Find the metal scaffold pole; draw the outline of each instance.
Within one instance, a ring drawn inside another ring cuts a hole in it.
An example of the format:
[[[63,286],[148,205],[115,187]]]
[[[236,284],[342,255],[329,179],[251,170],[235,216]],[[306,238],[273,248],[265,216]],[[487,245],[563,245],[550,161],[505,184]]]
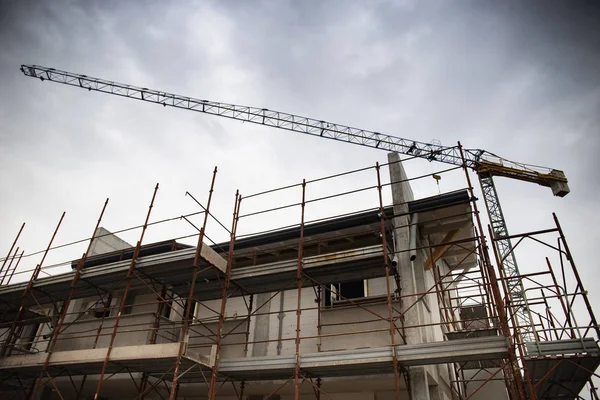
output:
[[[190,284],[190,288],[187,299],[185,314],[183,318],[183,322],[180,334],[180,344],[176,360],[170,392],[169,399],[172,400],[176,398],[176,392],[178,387],[179,373],[183,353],[188,341],[188,336],[190,321],[194,318],[192,307],[195,292],[196,282],[199,271],[199,265],[202,248],[204,244],[203,242],[209,214],[210,207],[212,199],[217,171],[217,167],[215,167],[213,173],[207,204],[204,213],[203,223],[199,233],[192,269],[192,278]],[[215,268],[210,265],[209,268]]]
[[[513,331],[515,336],[512,343],[519,351],[521,362],[523,367],[525,380],[528,390],[530,399],[536,399],[535,391],[532,385],[531,380],[524,357],[525,353],[524,349],[525,345],[522,341],[516,326],[515,326]],[[493,245],[493,251],[496,261],[502,284],[505,291],[508,292],[507,285],[508,280],[505,276],[503,271],[500,266],[501,262],[497,247]],[[506,318],[514,324],[512,325],[516,325],[516,314],[510,303],[504,305],[506,310],[508,313]],[[490,236],[493,235],[492,228],[488,226]],[[515,355],[516,357],[516,350]]]
[[[389,331],[392,348],[392,357],[394,377],[395,396],[397,400],[400,400],[400,378],[396,350],[396,342],[395,338],[397,329],[394,320],[391,289],[390,286],[390,266],[387,247],[385,220],[385,212],[383,203],[380,167],[379,163],[376,163],[377,181],[377,188],[378,194],[382,244],[384,260],[385,277],[386,285],[387,303],[389,318]]]
[[[303,250],[304,234],[305,212],[305,208],[306,180],[303,180],[302,185],[301,215],[300,228],[300,236],[298,244],[297,267],[297,306],[296,313],[297,317],[296,324],[295,349],[294,387],[294,400],[299,400],[300,359],[301,322],[301,316],[302,306],[301,299],[303,279]]]
[[[492,266],[484,233],[477,205],[473,200],[474,215],[477,224],[476,228],[481,239],[481,254],[483,258],[484,267],[487,272],[494,302],[498,316],[500,328],[503,335],[507,337],[511,337],[508,321],[496,275]],[[509,365],[506,372],[513,378],[511,379],[507,377],[509,385],[508,390],[512,399],[525,400],[522,378],[519,369],[517,358],[512,344],[508,346]],[[472,199],[475,198],[471,182],[466,163],[463,156],[461,143],[459,141],[458,145],[463,161],[463,168],[468,185],[469,192]]]
[[[225,317],[225,313],[228,295],[228,292],[231,280],[231,271],[233,262],[235,242],[237,229],[237,225],[239,220],[239,213],[242,197],[239,193],[239,191],[236,191],[232,223],[232,227],[230,233],[230,239],[228,253],[227,264],[225,274],[225,280],[222,284],[221,291],[222,289],[221,302],[218,324],[216,333],[215,354],[214,364],[212,368],[211,378],[208,391],[208,400],[214,400],[218,389],[216,385],[217,383],[220,359],[220,351],[223,337],[222,333]]]
[[[78,262],[73,279],[71,283],[71,288],[67,299],[64,301],[60,311],[58,322],[53,328],[47,350],[47,355],[37,380],[34,385],[34,389],[29,397],[30,400],[34,399],[41,385],[43,377],[46,373],[48,366],[59,335],[67,314],[69,306],[73,297],[81,273],[93,244],[98,229],[107,206],[109,199],[107,198],[105,202],[92,234],[87,248]]]
[[[565,237],[564,233],[557,217],[555,213],[553,213],[553,218],[560,237],[560,242],[564,246],[564,250],[566,257],[569,262],[571,266],[572,271],[577,283],[576,291],[581,290],[585,306],[590,317],[590,321],[593,328],[598,338],[600,339],[600,326],[598,323],[594,313],[586,291],[584,289],[583,283],[574,261],[573,257]]]
[[[11,269],[13,263],[17,255],[20,248],[18,246],[15,250],[14,254],[10,257],[10,261],[0,281],[0,285],[2,285],[4,281],[4,280],[9,275],[9,279],[7,282],[8,285],[10,278],[9,273]],[[3,271],[1,270],[0,270],[1,273]],[[15,268],[16,270],[16,266],[15,264]],[[8,259],[9,258],[5,259],[8,260]]]
[[[14,320],[10,328],[6,339],[0,351],[0,357],[4,357],[10,349],[17,337],[16,333],[17,325],[20,321],[24,310],[26,307],[26,300],[31,294],[34,283],[37,279],[42,269],[43,264],[55,238],[64,218],[66,213],[63,212],[46,249],[43,254],[41,261],[36,266],[24,291],[21,299],[21,303]]]
[[[25,226],[25,223],[23,223],[12,245],[9,250],[7,255],[4,260],[1,267],[0,268],[0,275],[1,275],[8,260],[9,259],[13,249],[15,246]],[[5,272],[0,283],[1,284],[2,284],[10,268],[10,264],[9,266]],[[15,252],[15,256],[18,251],[18,247],[16,251]],[[13,258],[11,259],[14,259],[14,255]]]
[[[106,355],[103,364],[95,394],[94,395],[94,400],[98,400],[102,387],[107,367],[110,361],[110,357],[118,329],[120,321],[127,299],[128,294],[136,265],[137,260],[145,233],[148,226],[148,223],[154,203],[159,186],[158,182],[154,190],[152,198],[140,236],[135,248],[127,275],[125,288],[122,297],[112,331]]]
[[[8,284],[6,285],[10,284],[10,280],[11,281],[14,274],[17,269],[20,262],[24,254],[24,250],[22,250],[20,255],[19,256],[15,265],[11,272],[9,277],[6,283]],[[13,264],[12,263],[12,259],[11,262],[9,265]],[[8,268],[7,270],[7,274],[9,272]]]

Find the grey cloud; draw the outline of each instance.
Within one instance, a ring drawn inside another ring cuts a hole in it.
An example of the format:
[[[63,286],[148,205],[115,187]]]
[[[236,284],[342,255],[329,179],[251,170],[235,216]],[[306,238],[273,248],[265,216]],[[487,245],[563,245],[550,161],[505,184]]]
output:
[[[186,189],[205,190],[213,165],[220,165],[219,192],[223,196],[217,212],[225,218],[231,216],[230,199],[238,186],[246,193],[368,165],[386,158],[379,151],[242,124],[78,90],[22,77],[17,68],[22,63],[34,63],[201,98],[266,107],[426,141],[437,139],[448,145],[460,140],[467,146],[484,148],[511,159],[565,169],[573,191],[566,199],[552,199],[547,189],[500,179],[498,185],[511,230],[544,228],[551,210],[560,213],[587,277],[598,277],[590,268],[600,236],[593,228],[600,220],[592,210],[600,193],[597,176],[600,120],[600,38],[598,6],[590,2],[400,2],[388,1],[268,2],[146,2],[144,6],[130,2],[11,2],[2,2],[0,35],[3,51],[0,55],[0,169],[3,183],[0,204],[4,226],[0,235],[5,248],[24,218],[40,231],[29,242],[33,248],[42,248],[56,216],[65,207],[93,222],[101,199],[114,196],[115,209],[133,210],[146,208],[147,193],[157,180],[176,195],[165,195],[164,215],[187,203],[180,198]],[[138,224],[141,213],[118,211],[110,222],[120,227]],[[413,176],[434,171],[440,165],[412,164],[407,167]],[[83,237],[89,231],[71,224],[67,237]],[[436,189],[431,182],[422,184],[423,192]],[[451,188],[459,179],[449,180],[441,183]],[[366,176],[360,182],[373,184]]]

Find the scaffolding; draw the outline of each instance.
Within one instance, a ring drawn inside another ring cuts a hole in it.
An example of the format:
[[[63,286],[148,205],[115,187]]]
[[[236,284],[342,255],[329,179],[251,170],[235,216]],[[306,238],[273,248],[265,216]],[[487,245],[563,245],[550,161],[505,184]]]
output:
[[[201,211],[150,223],[151,212],[158,189],[156,185],[135,247],[106,254],[90,255],[107,205],[107,198],[82,257],[68,264],[72,271],[40,278],[47,254],[66,245],[52,246],[64,214],[34,269],[16,271],[24,253],[16,247],[23,225],[2,264],[0,295],[0,388],[3,398],[107,398],[170,398],[198,396],[204,398],[287,395],[296,400],[310,393],[317,399],[334,398],[351,378],[362,377],[397,399],[418,393],[426,369],[436,365],[437,386],[447,385],[450,398],[466,400],[499,388],[512,400],[577,398],[587,384],[592,397],[598,399],[592,379],[600,362],[598,344],[599,328],[557,217],[553,228],[505,237],[485,236],[466,164],[434,172],[435,176],[455,174],[467,184],[450,192],[416,200],[407,195],[409,185],[431,177],[432,173],[412,178],[392,173],[389,180],[382,171],[402,168],[392,157],[389,162],[247,195],[236,193],[229,228],[211,213],[216,175],[215,167],[205,206],[188,193]],[[556,254],[543,258],[540,269],[524,268],[519,277],[527,295],[517,299],[507,296],[509,280],[498,266],[528,240]],[[146,245],[145,232],[176,220],[193,227],[197,233]],[[337,185],[337,180],[353,180],[360,174],[371,174],[372,185],[349,188]],[[209,220],[229,238],[219,244],[206,234]],[[311,189],[320,185],[342,189],[313,197]],[[508,254],[499,253],[496,243],[509,239],[515,243]],[[523,319],[515,316],[526,309],[531,325],[523,326]],[[184,240],[195,240],[197,245],[185,245]],[[278,326],[276,334],[265,329]],[[202,218],[198,228],[193,217]]]

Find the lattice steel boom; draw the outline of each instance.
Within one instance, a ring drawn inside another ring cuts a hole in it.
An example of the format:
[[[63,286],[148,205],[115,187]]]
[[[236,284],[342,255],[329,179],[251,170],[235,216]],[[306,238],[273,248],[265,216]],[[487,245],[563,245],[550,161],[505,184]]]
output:
[[[445,146],[417,141],[287,113],[261,108],[210,101],[125,84],[35,65],[22,65],[20,69],[27,76],[114,95],[213,115],[335,140],[399,153],[428,160],[461,166],[462,162],[458,146]],[[562,171],[510,161],[484,150],[478,149],[463,149],[467,166],[477,172],[480,180],[493,231],[497,238],[507,236],[506,224],[492,179],[495,175],[534,183],[551,188],[555,196],[563,197],[569,193],[567,179]],[[504,255],[502,268],[508,278],[515,277],[514,281],[509,279],[509,298],[516,300],[524,297],[522,284],[516,277],[519,273],[515,258],[511,251],[512,247],[509,239],[501,239],[498,243],[500,254]],[[518,318],[527,318],[524,310]]]

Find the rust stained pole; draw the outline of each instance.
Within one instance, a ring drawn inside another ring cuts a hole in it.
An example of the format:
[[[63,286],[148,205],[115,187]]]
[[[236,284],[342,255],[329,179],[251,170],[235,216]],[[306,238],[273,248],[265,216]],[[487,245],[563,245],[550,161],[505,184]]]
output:
[[[54,240],[66,213],[63,212],[49,243],[42,257],[41,261],[37,264],[29,281],[23,293],[20,306],[7,336],[7,338],[0,352],[0,357],[6,356],[5,355],[11,345],[17,324],[20,320],[24,309],[26,305],[26,299],[28,298],[34,283],[40,273],[42,266]]]
[[[506,308],[509,312],[507,316],[511,322],[513,327],[514,342],[515,346],[518,350],[523,366],[523,368],[530,396],[534,391],[530,376],[525,359],[525,343],[517,339],[520,336],[517,329],[518,324],[517,323],[515,314],[512,309],[510,299],[507,299]],[[500,256],[496,247],[492,246],[497,264],[498,270],[505,293],[508,293],[507,283],[507,279],[501,267]],[[491,238],[493,236],[492,227],[488,225],[488,232]],[[505,376],[505,381],[509,382],[509,376]],[[535,399],[535,395],[530,398]]]
[[[446,327],[448,328],[452,327],[454,331],[458,330],[459,321],[457,321],[455,309],[453,308],[452,299],[452,295],[448,287],[444,287],[444,283],[440,273],[440,267],[436,262],[435,268],[432,268],[434,279],[438,288],[436,291],[439,299],[438,302],[443,305],[444,309],[443,311],[445,319]],[[433,258],[433,253],[430,248],[430,252],[429,256]]]
[[[552,214],[559,233],[561,241],[562,241],[567,258],[571,266],[574,275],[578,285],[582,292],[582,296],[589,314],[591,321],[597,336],[597,338],[600,338],[600,326],[597,321],[594,314],[586,292],[583,285],[582,281],[577,269],[564,234],[561,226],[555,213]]]
[[[497,311],[502,334],[506,337],[511,338],[510,330],[506,313],[504,309],[504,304],[495,272],[491,264],[491,260],[488,251],[487,243],[481,221],[473,189],[466,163],[462,146],[458,141],[458,148],[461,156],[462,166],[468,185],[468,189],[471,199],[473,199],[472,203],[478,231],[481,238],[481,253],[483,257],[484,267],[488,273],[488,277],[494,301]],[[522,377],[520,373],[514,347],[509,344],[508,351],[511,372],[514,378],[512,390],[515,395],[521,400],[525,399],[525,394],[523,390]],[[533,394],[530,400],[535,400],[535,394]]]
[[[158,304],[154,322],[153,325],[153,329],[150,336],[149,341],[150,344],[156,344],[156,339],[158,335],[158,331],[160,327],[160,320],[165,310],[165,307],[169,307],[169,305],[165,303],[166,299],[167,291],[167,287],[163,284],[159,297],[157,298]]]
[[[482,383],[472,392],[466,397],[465,396],[464,400],[468,400],[472,397],[483,388],[486,384],[494,379],[494,378],[499,372],[504,370],[503,366],[502,366],[495,371],[497,372],[495,372],[485,379],[483,383]]]
[[[42,259],[35,269],[31,279],[28,285],[28,289],[30,290],[33,285],[33,281],[37,280],[37,278],[42,268],[42,266],[48,253],[55,238],[59,228],[67,212],[63,212],[55,230],[49,243],[47,248],[44,253]]]
[[[297,317],[296,324],[295,351],[294,389],[294,400],[298,400],[299,398],[300,359],[300,347],[301,317],[302,305],[301,300],[303,267],[303,253],[304,231],[305,207],[306,180],[304,179],[302,183],[301,219],[300,228],[300,236],[298,244],[297,271],[297,306],[296,313]]]
[[[214,365],[212,368],[211,377],[209,386],[208,397],[209,400],[214,400],[218,389],[216,386],[218,374],[218,370],[220,361],[220,355],[219,355],[222,342],[222,332],[225,316],[225,310],[227,302],[227,296],[230,283],[230,279],[233,260],[233,255],[238,222],[239,222],[239,213],[242,197],[239,193],[239,191],[236,191],[236,196],[234,207],[232,226],[230,233],[230,241],[229,245],[227,265],[225,273],[225,281],[222,285],[222,294],[218,325],[216,335],[216,345]]]
[[[118,312],[116,317],[106,355],[103,364],[95,394],[94,395],[94,400],[98,399],[102,386],[112,350],[116,336],[122,314],[126,301],[127,295],[129,291],[138,256],[151,213],[159,186],[158,182],[155,187],[151,201],[142,230],[141,234],[133,253],[129,269],[128,271],[126,285],[123,293]]]
[[[571,339],[575,339],[576,337],[571,320],[571,315],[568,310],[560,291],[561,287],[559,285],[553,270],[553,268],[547,256],[546,258],[546,262],[549,269],[558,298],[566,318],[566,325],[570,326],[571,335]],[[564,292],[566,293],[566,289]]]
[[[7,281],[7,285],[10,284],[10,280],[11,281],[14,274],[24,254],[24,250],[22,250],[20,254],[16,264],[11,273],[8,280]],[[7,271],[8,273],[8,270]]]
[[[103,296],[100,296],[100,300],[102,301],[103,305],[107,305],[104,307],[105,311],[105,312],[102,313],[102,317],[98,326],[92,347],[94,349],[96,348],[101,335],[103,329],[104,329],[103,325],[106,317],[107,315],[106,311],[107,309],[108,310],[110,314],[112,299],[112,293],[109,291],[108,295],[106,296],[106,300],[105,302]]]
[[[438,300],[438,304],[442,305],[444,309],[444,314],[440,313],[440,326],[443,327],[445,326],[447,331],[450,331],[450,326],[456,331],[456,322],[454,321],[454,312],[452,309],[452,304],[450,304],[450,314],[453,318],[450,318],[448,311],[449,308],[446,303],[445,298],[445,291],[443,287],[443,284],[440,279],[439,266],[434,259],[433,252],[431,246],[432,241],[430,236],[428,236],[429,252],[429,258],[433,261],[432,270],[434,277],[434,284],[436,288],[436,295]]]
[[[540,288],[541,294],[542,299],[543,297],[543,301],[548,318],[549,322],[549,327],[553,329],[557,337],[557,340],[561,340],[558,337],[558,333],[556,329],[556,325],[555,325],[553,320],[553,316],[550,310],[550,306],[545,296],[544,290]],[[538,314],[541,326],[541,331],[544,335],[546,341],[548,340],[547,333],[543,324],[543,320],[542,319],[541,314]],[[536,335],[538,336],[538,341],[540,341],[539,335],[535,329],[535,326],[532,326],[533,330],[536,331]]]
[[[7,255],[1,267],[0,268],[0,274],[1,274],[8,260],[9,259],[13,249],[15,246],[24,228],[25,224],[26,223],[23,223],[10,249],[9,250]],[[2,282],[4,279],[3,277]],[[2,283],[1,281],[0,284]]]
[[[483,289],[483,293],[485,297],[487,311],[489,315],[490,319],[495,318],[497,316],[491,300],[490,295],[487,289],[490,287],[488,278],[486,273],[484,272],[485,270],[479,262],[478,264],[481,274]],[[478,240],[477,248],[481,246],[481,242],[480,244]],[[491,320],[490,323],[491,326]]]
[[[204,214],[203,224],[200,230],[193,263],[192,268],[192,278],[186,304],[186,308],[180,335],[180,344],[175,364],[172,382],[169,397],[172,400],[176,398],[178,385],[179,372],[181,364],[181,360],[187,344],[187,336],[189,331],[190,319],[190,315],[193,319],[192,305],[195,292],[195,288],[203,244],[204,236],[209,214],[217,171],[217,167],[214,167],[207,204]]]
[[[385,223],[385,215],[382,194],[382,189],[380,167],[379,162],[376,163],[377,181],[377,186],[379,202],[379,209],[381,228],[381,233],[383,248],[384,263],[387,294],[387,302],[390,326],[389,330],[392,348],[395,393],[396,399],[400,400],[400,379],[397,360],[395,334],[396,334],[396,327],[394,322],[393,309],[390,284],[390,265],[388,257]]]
[[[18,247],[17,247],[12,257],[11,256],[11,260],[6,269],[6,271],[4,271],[4,275],[3,275],[1,280],[0,281],[0,285],[2,285],[9,272],[11,269],[12,264],[17,255],[20,248]],[[1,268],[0,270],[0,274],[2,272]]]
[[[549,340],[544,323],[543,322],[542,316],[538,314],[538,317],[542,331],[544,335],[544,340],[547,341]],[[550,325],[554,327],[554,324],[550,318]],[[560,340],[559,338],[558,340]]]
[[[507,285],[507,278],[504,273],[503,269],[501,268],[501,264],[498,264],[500,257],[495,246],[491,246],[497,262],[498,274],[500,278],[500,283],[505,293],[509,293]],[[510,320],[514,328],[514,335],[517,336],[517,324],[514,313],[507,314],[507,320]],[[508,297],[503,305],[505,310],[511,310],[511,301],[509,297]],[[493,233],[492,229],[490,225],[488,225],[488,234],[493,238]],[[520,340],[517,344],[517,347],[521,345]],[[486,270],[482,265],[481,269],[485,271]],[[489,281],[489,275],[488,278]]]
[[[29,398],[31,399],[35,398],[40,386],[42,378],[45,374],[53,352],[59,334],[67,314],[70,303],[74,295],[76,286],[78,282],[81,272],[84,266],[96,235],[98,229],[107,206],[109,199],[107,198],[103,206],[102,210],[95,226],[85,253],[83,253],[82,257],[78,262],[74,276],[71,284],[71,288],[68,296],[61,308],[60,317],[58,321],[57,326],[53,329],[51,338],[48,346],[46,359],[35,384],[33,392]]]

